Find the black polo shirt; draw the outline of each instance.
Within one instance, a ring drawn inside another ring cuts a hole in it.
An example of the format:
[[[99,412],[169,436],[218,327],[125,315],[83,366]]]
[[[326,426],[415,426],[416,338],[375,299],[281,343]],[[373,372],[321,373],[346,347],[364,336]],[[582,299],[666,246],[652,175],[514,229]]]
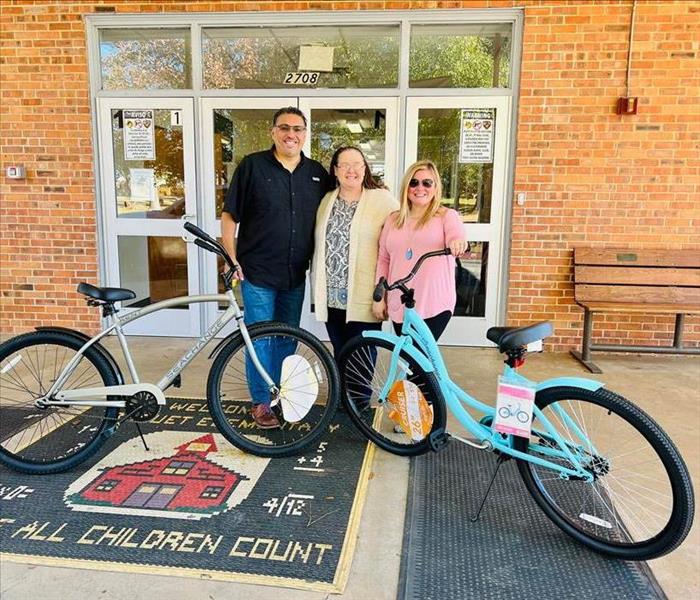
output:
[[[234,173],[225,198],[224,208],[239,225],[236,253],[245,277],[253,284],[280,290],[290,290],[302,284],[313,252],[316,212],[321,200],[329,188],[329,176],[321,163],[305,157],[302,152],[300,162],[291,174],[275,157],[274,146],[268,150],[251,154],[243,158]]]

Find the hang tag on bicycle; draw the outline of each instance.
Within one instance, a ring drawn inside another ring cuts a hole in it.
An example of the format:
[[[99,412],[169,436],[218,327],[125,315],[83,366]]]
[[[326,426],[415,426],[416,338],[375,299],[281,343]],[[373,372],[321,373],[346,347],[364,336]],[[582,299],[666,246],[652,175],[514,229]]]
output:
[[[513,382],[499,375],[496,408],[496,414],[493,424],[493,429],[501,433],[529,438],[531,429],[532,418],[536,389],[519,382]]]
[[[403,430],[404,434],[410,436],[413,441],[421,441],[430,433],[432,426],[433,414],[430,406],[418,386],[407,380],[401,380],[394,383],[387,398],[390,409],[388,413],[389,418]]]

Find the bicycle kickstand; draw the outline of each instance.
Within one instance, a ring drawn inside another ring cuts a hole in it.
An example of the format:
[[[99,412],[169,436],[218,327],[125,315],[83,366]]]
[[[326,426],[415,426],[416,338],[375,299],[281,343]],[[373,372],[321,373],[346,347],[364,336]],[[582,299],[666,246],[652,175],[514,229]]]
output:
[[[136,427],[141,438],[143,444],[146,450],[146,451],[150,451],[149,447],[147,445],[141,429],[139,423],[134,421],[134,423]]]
[[[496,467],[490,480],[488,486],[479,506],[478,510],[474,516],[470,517],[470,522],[476,522],[479,517],[494,481],[498,473],[499,469],[501,465],[506,459],[503,454],[500,454],[497,460]]]

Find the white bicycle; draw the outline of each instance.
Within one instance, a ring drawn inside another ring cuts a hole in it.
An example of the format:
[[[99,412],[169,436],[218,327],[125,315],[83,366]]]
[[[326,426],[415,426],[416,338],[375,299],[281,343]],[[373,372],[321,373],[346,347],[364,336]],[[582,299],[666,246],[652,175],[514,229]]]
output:
[[[277,457],[298,454],[326,431],[338,405],[339,383],[337,368],[331,354],[315,336],[301,329],[280,323],[265,322],[246,327],[232,289],[236,267],[220,243],[189,222],[183,227],[195,236],[194,244],[222,257],[230,268],[224,277],[225,294],[185,296],[162,301],[118,318],[115,303],[135,298],[134,291],[122,288],[100,288],[81,282],[77,291],[86,296],[88,305],[100,307],[108,326],[94,338],[73,329],[46,327],[13,338],[0,345],[0,463],[18,471],[37,474],[65,471],[90,458],[124,421],[134,422],[143,440],[139,423],[151,420],[166,403],[165,390],[172,385],[179,387],[181,372],[228,322],[235,318],[239,329],[214,347],[207,385],[208,407],[216,427],[235,447],[260,456]],[[126,324],[159,310],[201,302],[225,302],[228,308],[156,384],[141,382],[122,329]],[[260,387],[281,425],[274,429],[259,429],[250,415],[251,397],[260,397]],[[116,333],[132,382],[126,383],[115,359],[99,341],[111,332]]]

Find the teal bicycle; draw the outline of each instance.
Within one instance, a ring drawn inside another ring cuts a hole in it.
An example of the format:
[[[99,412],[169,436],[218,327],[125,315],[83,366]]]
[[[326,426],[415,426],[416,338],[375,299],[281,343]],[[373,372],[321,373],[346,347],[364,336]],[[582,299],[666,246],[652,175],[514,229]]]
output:
[[[647,560],[669,553],[682,543],[691,528],[694,512],[694,494],[687,467],[670,438],[650,416],[624,398],[604,388],[600,382],[577,377],[561,377],[534,383],[517,372],[528,353],[528,346],[538,343],[553,332],[549,321],[518,328],[492,327],[486,335],[507,356],[501,382],[516,390],[532,390],[531,410],[525,420],[513,402],[490,406],[473,398],[452,381],[433,335],[414,308],[413,290],[406,286],[427,258],[449,254],[448,249],[423,254],[407,276],[391,284],[381,279],[374,293],[377,302],[390,290],[400,290],[405,310],[401,336],[371,330],[349,341],[339,357],[343,403],[354,424],[372,442],[387,451],[406,457],[442,449],[451,439],[497,454],[497,466],[484,497],[484,501],[502,461],[514,458],[526,487],[546,515],[562,530],[595,551],[625,560]],[[469,439],[446,431],[447,408],[473,438]],[[515,418],[519,427],[528,420],[529,432],[513,435],[499,422],[506,418]]]

